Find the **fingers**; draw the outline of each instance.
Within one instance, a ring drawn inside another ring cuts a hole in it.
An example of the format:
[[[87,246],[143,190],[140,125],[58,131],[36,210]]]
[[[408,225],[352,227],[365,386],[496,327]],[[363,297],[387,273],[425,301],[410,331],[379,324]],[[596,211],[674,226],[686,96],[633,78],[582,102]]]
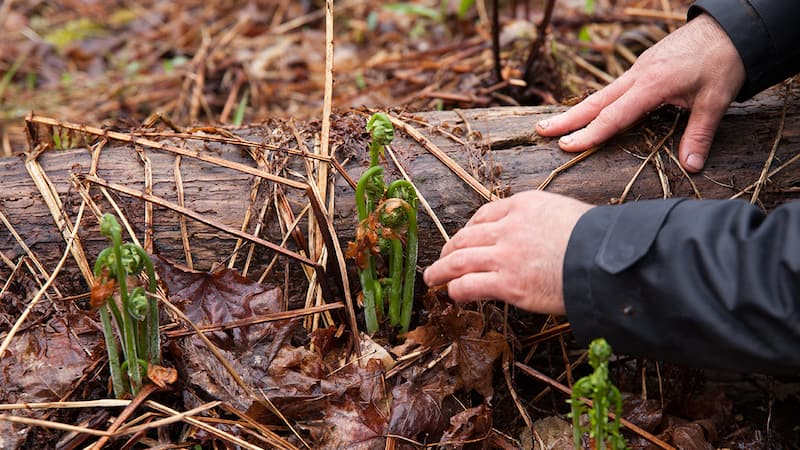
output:
[[[497,227],[491,223],[487,224],[479,224],[469,227],[461,228],[443,247],[440,254],[440,259],[455,251],[473,247],[486,247],[496,244],[498,236]]]
[[[441,258],[425,270],[423,277],[425,283],[429,286],[441,285],[468,274],[487,272],[492,272],[497,270],[496,258],[494,256],[494,252],[488,247],[472,247],[455,251]]]
[[[728,106],[728,102],[710,100],[696,103],[691,111],[688,123],[680,143],[679,154],[679,159],[684,168],[690,172],[698,172],[703,169],[717,128]]]
[[[567,111],[551,118],[541,121],[536,124],[536,129],[537,133],[543,136],[556,136],[565,134],[585,126],[598,116],[601,111],[624,94],[633,84],[632,77],[624,75],[603,89],[591,95]]]
[[[505,298],[503,290],[507,283],[502,282],[502,276],[497,272],[480,272],[478,273],[470,273],[453,280],[449,283],[447,289],[448,295],[454,302],[465,302],[492,299]]]
[[[492,201],[480,207],[464,226],[467,227],[479,224],[492,222],[496,222],[506,216],[511,209],[511,205],[509,199],[501,199]]]
[[[575,152],[585,150],[597,146],[633,125],[643,115],[659,106],[662,102],[661,98],[645,92],[640,89],[634,88],[625,93],[621,97],[598,113],[596,118],[589,123],[586,127],[560,139],[559,144],[563,150]]]

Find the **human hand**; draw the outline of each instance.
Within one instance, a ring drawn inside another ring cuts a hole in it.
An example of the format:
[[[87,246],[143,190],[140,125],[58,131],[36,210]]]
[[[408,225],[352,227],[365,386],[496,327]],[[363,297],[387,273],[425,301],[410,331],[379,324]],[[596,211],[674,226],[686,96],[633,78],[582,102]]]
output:
[[[463,302],[485,299],[497,299],[533,312],[564,315],[565,311],[562,284],[563,262],[571,232],[580,217],[592,206],[560,195],[538,191],[527,191],[508,198],[491,202],[481,207],[469,221],[443,248],[439,260],[425,270],[423,279],[430,286],[448,283],[448,294],[454,301]]]
[[[709,15],[701,14],[644,52],[630,69],[608,86],[590,96],[567,112],[537,123],[536,130],[542,136],[556,136],[583,128],[560,139],[559,144],[563,150],[571,152],[583,151],[599,144],[631,126],[643,115],[663,104],[669,104],[692,109],[689,120],[680,144],[679,158],[686,171],[697,172],[703,168],[717,128],[728,106],[742,88],[745,78],[744,65],[734,45],[719,24]]]

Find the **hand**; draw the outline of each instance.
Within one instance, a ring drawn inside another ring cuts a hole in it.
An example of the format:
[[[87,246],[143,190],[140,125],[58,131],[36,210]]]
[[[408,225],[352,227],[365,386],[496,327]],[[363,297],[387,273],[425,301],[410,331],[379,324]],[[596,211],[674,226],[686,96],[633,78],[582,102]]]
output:
[[[736,97],[745,80],[745,69],[736,48],[718,23],[709,15],[701,14],[643,53],[629,70],[608,86],[590,96],[567,112],[537,124],[536,131],[543,136],[557,136],[585,127],[562,138],[558,143],[563,150],[573,152],[582,151],[598,145],[633,124],[643,115],[663,104],[669,104],[692,109],[686,129],[680,143],[679,158],[685,169],[691,172],[698,172],[703,168],[719,123],[731,101]]]
[[[430,286],[448,283],[448,294],[454,301],[461,302],[485,299],[498,299],[533,312],[564,315],[565,311],[562,284],[563,263],[569,238],[577,221],[592,206],[567,197],[539,191],[527,191],[508,198],[495,201],[482,206],[469,221],[443,248],[439,259],[424,272],[424,281]]]

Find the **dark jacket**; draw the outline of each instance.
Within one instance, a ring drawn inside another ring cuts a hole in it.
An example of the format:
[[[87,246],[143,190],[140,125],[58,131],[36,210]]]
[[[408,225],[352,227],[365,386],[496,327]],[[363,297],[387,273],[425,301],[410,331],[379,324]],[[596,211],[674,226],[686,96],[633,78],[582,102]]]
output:
[[[605,337],[617,353],[661,359],[698,366],[773,373],[800,372],[800,201],[788,202],[766,216],[757,208],[743,201],[705,201],[674,199],[636,202],[618,206],[599,206],[584,214],[572,232],[565,259],[563,278],[567,313],[577,340],[585,346],[595,337]],[[739,50],[747,69],[747,82],[739,98],[744,98],[800,70],[800,26],[791,22],[800,17],[800,0],[699,0],[691,7],[690,18],[704,9],[722,25]]]
[[[651,357],[698,366],[735,369],[757,372],[787,372],[800,370],[800,200],[784,204],[766,216],[758,209],[743,201],[670,199],[643,201],[616,206],[594,207],[580,219],[570,238],[564,265],[564,294],[567,311],[576,338],[584,345],[596,337],[605,337],[617,353]]]
[[[689,8],[689,20],[704,11],[716,19],[734,43],[745,66],[747,77],[745,84],[736,100],[740,101],[746,100],[762,90],[800,71],[800,26],[797,22],[800,17],[800,0],[698,0]]]

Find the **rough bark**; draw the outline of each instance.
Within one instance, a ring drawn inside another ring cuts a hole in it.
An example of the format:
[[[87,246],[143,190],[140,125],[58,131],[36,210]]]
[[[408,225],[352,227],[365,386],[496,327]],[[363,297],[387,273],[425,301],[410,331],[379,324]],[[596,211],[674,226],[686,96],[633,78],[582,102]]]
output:
[[[555,140],[540,138],[533,133],[533,123],[563,109],[556,107],[523,107],[424,113],[402,119],[428,137],[439,149],[500,196],[538,187],[552,171],[575,156],[558,150]],[[728,198],[758,179],[782,120],[783,90],[773,90],[747,103],[731,107],[720,128],[704,173],[691,177],[703,198]],[[655,144],[669,134],[676,112],[673,108],[657,112],[580,163],[555,177],[546,189],[603,205],[619,197]],[[47,269],[52,269],[63,252],[64,240],[25,167],[23,158],[0,159],[0,209]],[[414,139],[399,131],[392,147],[399,160],[449,233],[453,233],[486,201]],[[180,164],[186,207],[222,224],[239,228],[249,204],[255,176],[184,156]],[[175,154],[143,146],[121,145],[110,142],[102,149],[97,175],[109,182],[144,190],[144,168],[140,153],[148,156],[152,169],[154,195],[176,203]],[[70,181],[71,174],[89,172],[92,156],[86,148],[63,151],[45,151],[37,158],[61,197],[69,216],[74,218],[80,199]],[[337,143],[336,156],[352,179],[357,179],[365,165],[364,115],[352,113],[334,119],[333,142]],[[188,224],[194,267],[203,268],[226,261],[232,254],[235,237],[189,219]],[[152,228],[156,252],[185,263],[177,213],[156,206]],[[313,145],[314,123],[300,131],[302,146],[295,141],[295,129],[283,122],[235,131],[249,141],[274,143],[282,148],[302,149]],[[336,173],[333,224],[343,248],[353,237],[355,209],[352,189],[341,175]],[[800,152],[800,107],[791,91],[782,132],[772,170]],[[772,176],[759,197],[766,209],[799,194],[800,162]],[[254,161],[239,145],[161,137],[163,142],[255,167]],[[664,196],[663,185],[653,158],[634,181],[626,201]],[[266,152],[267,170],[299,181],[306,171],[301,157],[279,152]],[[427,214],[421,210],[420,266],[427,265],[437,256],[443,240]],[[663,150],[659,152],[663,175],[673,196],[693,196],[690,182]],[[138,234],[144,231],[143,200],[112,192]],[[15,262],[25,253],[6,227],[0,224],[0,250],[7,261]],[[85,221],[82,245],[90,259],[106,244],[96,231],[94,218]],[[280,243],[279,223],[270,212],[266,217],[263,238]],[[307,203],[302,190],[283,188],[295,214]],[[676,154],[685,119],[684,113],[673,135],[663,145]],[[254,207],[260,209],[272,183],[264,183]],[[95,185],[90,192],[104,209],[109,208]],[[386,179],[398,178],[398,171],[389,160]],[[266,265],[272,253],[261,248],[259,264]],[[11,268],[0,262],[0,277],[6,280]],[[288,244],[294,251],[303,248],[296,242]]]

